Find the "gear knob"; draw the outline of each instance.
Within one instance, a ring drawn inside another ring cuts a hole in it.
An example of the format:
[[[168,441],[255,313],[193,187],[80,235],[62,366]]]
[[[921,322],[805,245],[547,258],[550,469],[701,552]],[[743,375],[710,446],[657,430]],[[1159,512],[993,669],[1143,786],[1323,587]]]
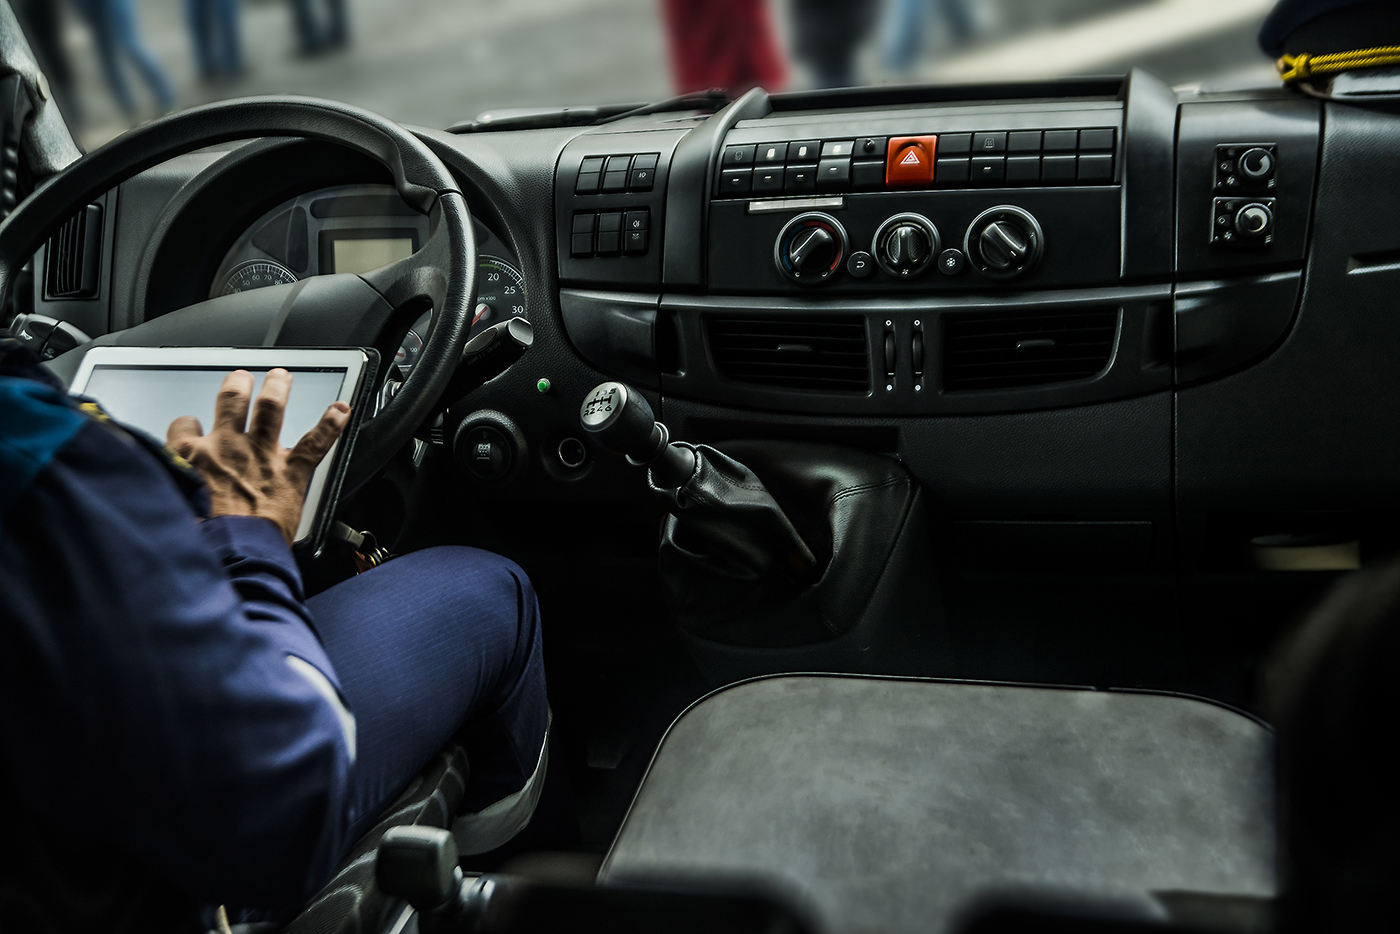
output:
[[[664,487],[679,486],[689,478],[695,467],[694,453],[690,448],[670,444],[668,429],[656,420],[648,402],[638,391],[622,383],[609,381],[600,384],[587,394],[580,410],[580,424],[604,449],[626,456],[634,465],[650,467],[654,481]]]
[[[645,464],[658,454],[658,448],[666,443],[665,432],[657,424],[650,406],[645,398],[635,390],[620,382],[605,382],[595,387],[585,398],[580,411],[580,421],[583,429],[591,433],[600,445],[606,449]]]

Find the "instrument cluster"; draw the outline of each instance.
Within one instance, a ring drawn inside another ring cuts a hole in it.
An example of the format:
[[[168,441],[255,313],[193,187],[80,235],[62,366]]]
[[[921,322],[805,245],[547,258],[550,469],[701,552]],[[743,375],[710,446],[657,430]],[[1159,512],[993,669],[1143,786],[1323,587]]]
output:
[[[429,234],[428,218],[406,205],[390,185],[362,184],[322,189],[298,196],[272,208],[244,231],[226,254],[210,284],[209,297],[289,284],[317,275],[341,273],[363,274],[410,256],[426,242]],[[518,264],[502,240],[477,220],[478,260],[478,293],[471,330],[473,334],[510,317],[527,318],[527,286]],[[433,321],[430,314],[424,314],[408,331],[393,361],[405,377],[419,358]]]

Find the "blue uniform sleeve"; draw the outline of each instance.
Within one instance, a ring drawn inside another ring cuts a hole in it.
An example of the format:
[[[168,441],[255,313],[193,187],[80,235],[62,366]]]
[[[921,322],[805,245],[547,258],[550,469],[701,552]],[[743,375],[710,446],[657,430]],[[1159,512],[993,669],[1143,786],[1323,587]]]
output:
[[[113,846],[145,862],[202,901],[271,908],[297,904],[328,878],[346,844],[348,779],[354,756],[354,723],[341,701],[333,667],[314,635],[293,557],[274,524],[258,518],[224,517],[200,522],[166,466],[128,434],[75,413],[61,395],[29,415],[33,423],[82,418],[65,442],[31,459],[9,456],[7,473],[29,470],[23,490],[10,493],[0,516],[0,761],[22,806],[44,815],[95,852]]]

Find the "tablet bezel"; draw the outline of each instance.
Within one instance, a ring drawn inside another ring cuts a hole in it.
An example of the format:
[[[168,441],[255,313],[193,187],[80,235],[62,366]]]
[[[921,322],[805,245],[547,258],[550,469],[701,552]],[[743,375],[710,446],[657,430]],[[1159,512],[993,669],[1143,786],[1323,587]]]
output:
[[[70,393],[86,396],[86,389],[94,370],[103,366],[137,367],[151,369],[189,368],[264,371],[279,367],[294,371],[299,368],[345,368],[346,374],[337,399],[352,406],[352,417],[364,415],[357,410],[364,406],[363,381],[370,368],[370,354],[361,348],[218,348],[97,346],[90,349],[82,361],[70,387]],[[311,539],[321,537],[318,532],[326,523],[317,521],[327,491],[337,492],[338,483],[327,483],[333,472],[343,473],[341,453],[353,443],[353,436],[342,435],[313,473],[296,536],[296,544],[306,544]]]

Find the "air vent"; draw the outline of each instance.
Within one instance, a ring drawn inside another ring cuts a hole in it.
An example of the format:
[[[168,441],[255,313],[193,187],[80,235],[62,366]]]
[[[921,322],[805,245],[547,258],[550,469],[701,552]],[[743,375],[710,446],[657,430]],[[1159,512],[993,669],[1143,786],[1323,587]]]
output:
[[[91,203],[63,225],[50,240],[47,249],[45,288],[49,299],[95,298],[98,293],[102,230],[102,206]]]
[[[943,315],[943,383],[945,390],[983,390],[1028,387],[1085,379],[1100,373],[1111,361],[1118,326],[1118,309],[1099,309],[1045,314]]]
[[[785,388],[834,392],[869,392],[868,352],[864,319],[856,314],[815,317],[777,316],[706,316],[706,323],[710,348],[717,367],[724,376],[737,381]]]

